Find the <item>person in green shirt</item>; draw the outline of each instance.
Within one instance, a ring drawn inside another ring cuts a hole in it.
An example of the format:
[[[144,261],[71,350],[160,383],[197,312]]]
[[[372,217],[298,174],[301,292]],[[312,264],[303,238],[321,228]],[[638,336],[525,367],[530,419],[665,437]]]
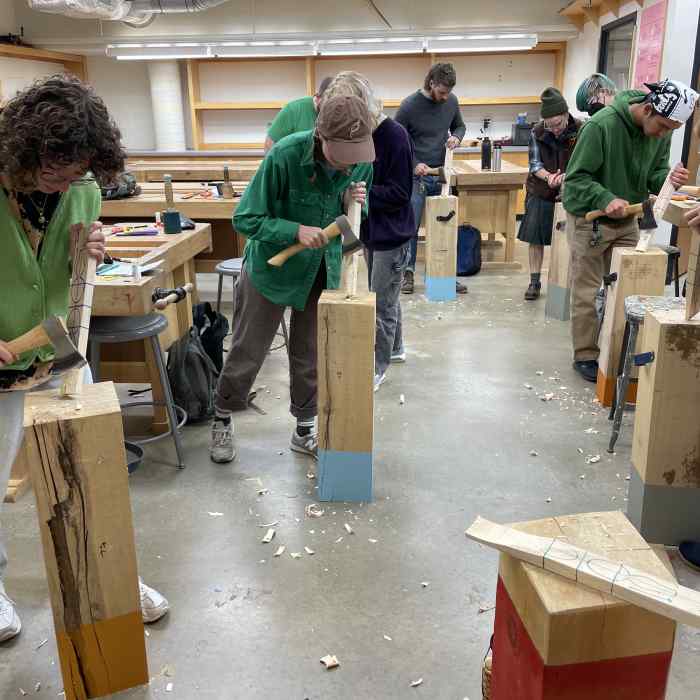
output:
[[[658,193],[670,171],[669,160],[671,134],[691,117],[698,98],[697,93],[678,81],[665,80],[647,85],[649,92],[629,90],[618,93],[612,105],[599,110],[582,128],[568,166],[563,196],[564,207],[567,212],[567,228],[570,238],[572,269],[572,334],[575,369],[585,380],[597,382],[599,348],[597,342],[597,317],[595,307],[595,297],[610,266],[612,249],[617,246],[635,247],[639,239],[639,228],[635,217],[626,215],[625,209],[628,204],[641,202]],[[688,172],[681,163],[673,169],[671,180],[676,188],[688,183]],[[586,212],[603,210],[606,216],[594,223],[585,221]]]
[[[307,96],[291,101],[282,108],[269,127],[264,146],[265,154],[269,151],[274,144],[286,136],[303,131],[313,130],[315,124],[319,107],[323,94],[332,81],[333,77],[327,77],[322,80],[316,93],[312,97]]]
[[[316,365],[317,343],[317,303],[322,290],[339,288],[342,248],[340,237],[328,241],[322,230],[348,209],[351,199],[362,202],[366,211],[366,191],[371,186],[374,151],[372,136],[374,125],[365,103],[358,96],[331,97],[322,103],[315,129],[285,137],[270,150],[243,195],[233,218],[234,229],[247,237],[243,268],[236,288],[231,347],[217,385],[210,455],[213,462],[226,463],[235,458],[231,412],[246,409],[251,388],[288,306],[292,307],[289,344],[291,412],[298,422],[291,439],[291,450],[315,457],[317,452],[317,434],[315,428],[317,389]],[[267,264],[270,258],[298,242],[305,248],[278,268]]]
[[[101,99],[88,87],[75,78],[57,75],[36,83],[7,102],[0,112],[0,238],[3,248],[0,265],[3,292],[0,296],[0,389],[38,384],[48,377],[54,350],[50,345],[15,357],[6,344],[37,325],[49,315],[65,316],[69,306],[70,260],[70,239],[85,226],[89,227],[87,253],[101,262],[105,251],[104,237],[98,220],[101,207],[100,191],[95,181],[109,184],[124,168],[124,153],[120,143],[120,133]],[[0,506],[7,489],[11,468],[23,440],[24,390],[0,391]],[[14,604],[6,594],[2,579],[8,559],[0,541],[0,643],[17,635],[22,627]],[[153,622],[168,611],[168,601],[156,591],[141,584],[141,602],[144,621]],[[39,388],[51,388],[50,380]]]

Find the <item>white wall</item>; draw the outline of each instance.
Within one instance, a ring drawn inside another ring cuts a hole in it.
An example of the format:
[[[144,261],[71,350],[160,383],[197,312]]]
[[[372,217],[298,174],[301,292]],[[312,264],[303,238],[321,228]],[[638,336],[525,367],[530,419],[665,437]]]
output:
[[[17,92],[22,90],[38,79],[46,77],[55,73],[63,72],[64,68],[62,64],[40,61],[33,61],[4,57],[0,57],[0,99],[4,101],[12,98]]]
[[[18,26],[16,19],[15,7],[12,0],[3,0],[0,4],[0,34],[6,34],[10,33],[17,34],[19,33]]]
[[[147,150],[155,148],[155,138],[150,89],[146,62],[131,61],[123,62],[105,57],[88,57],[88,80],[105,102],[109,110],[122,132],[123,142],[128,149]]]

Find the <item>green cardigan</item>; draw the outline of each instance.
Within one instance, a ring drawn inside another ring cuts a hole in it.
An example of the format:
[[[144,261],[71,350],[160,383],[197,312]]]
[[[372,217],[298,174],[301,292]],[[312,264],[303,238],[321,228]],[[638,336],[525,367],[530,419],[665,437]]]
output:
[[[69,251],[70,225],[81,222],[87,226],[99,218],[101,203],[100,191],[94,182],[73,185],[61,198],[48,226],[38,258],[34,253],[21,223],[15,216],[5,193],[0,188],[0,238],[3,243],[3,254],[0,258],[0,277],[2,288],[0,296],[0,340],[12,340],[34,327],[50,315],[65,316],[68,310],[71,267]],[[0,369],[22,370],[27,368],[36,360],[44,362],[53,359],[53,347],[46,346],[37,350],[23,353],[15,363]]]

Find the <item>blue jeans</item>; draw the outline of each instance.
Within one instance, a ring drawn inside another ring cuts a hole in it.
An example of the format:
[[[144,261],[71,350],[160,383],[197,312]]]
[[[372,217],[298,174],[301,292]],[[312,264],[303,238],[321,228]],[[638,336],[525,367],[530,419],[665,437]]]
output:
[[[414,176],[413,183],[413,188],[411,198],[411,205],[413,210],[416,228],[414,237],[410,240],[410,257],[407,269],[414,272],[416,263],[418,236],[418,232],[425,204],[425,200],[427,196],[438,196],[441,192],[442,186],[437,177],[432,175]]]

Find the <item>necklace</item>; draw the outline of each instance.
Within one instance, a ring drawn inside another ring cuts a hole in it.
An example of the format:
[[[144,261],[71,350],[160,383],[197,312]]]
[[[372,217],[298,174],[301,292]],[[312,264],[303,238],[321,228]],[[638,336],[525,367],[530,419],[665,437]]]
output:
[[[31,195],[27,194],[28,198],[31,202],[38,214],[38,221],[41,228],[45,228],[46,221],[44,213],[46,208],[49,196],[48,194],[45,194],[43,203],[41,207],[38,206]]]

